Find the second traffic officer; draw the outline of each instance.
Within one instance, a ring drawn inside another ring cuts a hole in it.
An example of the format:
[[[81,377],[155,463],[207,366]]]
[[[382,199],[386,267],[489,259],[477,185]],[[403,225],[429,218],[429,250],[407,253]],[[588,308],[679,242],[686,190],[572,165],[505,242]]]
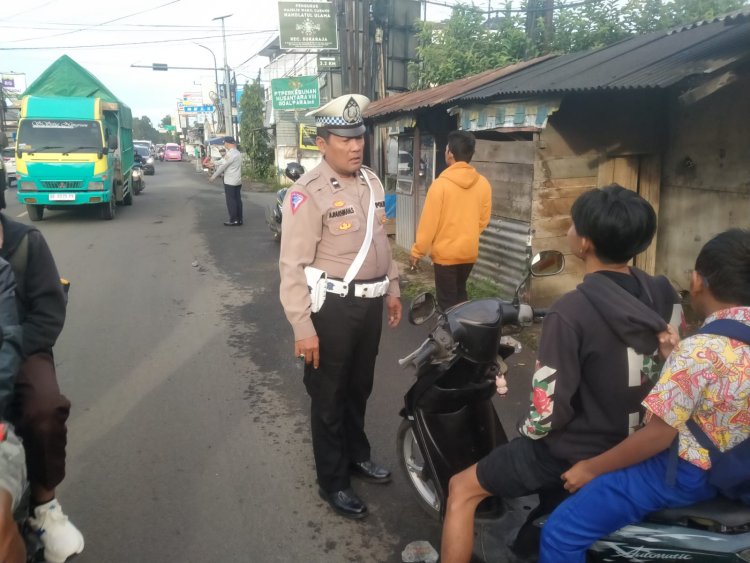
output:
[[[385,221],[384,190],[376,175],[362,164],[365,128],[361,113],[370,101],[364,95],[352,94],[339,97],[309,114],[315,116],[317,128],[316,143],[323,157],[319,165],[301,177],[288,191],[284,201],[280,258],[280,299],[294,333],[294,354],[305,362],[304,383],[311,398],[311,426],[314,454],[320,494],[337,513],[352,519],[367,516],[367,506],[350,487],[350,474],[378,484],[390,481],[390,472],[372,461],[369,442],[364,429],[366,404],[372,389],[375,363],[380,340],[385,298],[389,326],[395,327],[402,317],[397,269],[383,225]]]

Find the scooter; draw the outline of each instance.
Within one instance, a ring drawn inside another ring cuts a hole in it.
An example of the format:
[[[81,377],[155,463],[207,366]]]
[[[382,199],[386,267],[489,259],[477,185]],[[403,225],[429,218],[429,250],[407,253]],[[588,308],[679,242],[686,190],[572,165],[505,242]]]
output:
[[[508,441],[492,403],[496,390],[496,376],[507,373],[506,360],[521,347],[511,336],[503,335],[503,328],[528,326],[547,312],[519,302],[518,293],[530,276],[547,276],[559,273],[564,268],[564,258],[558,251],[545,251],[533,257],[528,274],[519,285],[513,300],[487,299],[468,301],[444,311],[439,310],[432,294],[417,295],[409,309],[409,322],[420,326],[437,315],[437,324],[419,348],[398,362],[416,367],[416,381],[406,393],[397,438],[397,458],[420,506],[435,520],[444,517],[450,477],[478,461],[499,445]],[[750,562],[750,507],[724,499],[716,499],[685,508],[664,510],[649,516],[646,521],[625,527],[596,542],[588,551],[588,560],[597,562],[671,560],[702,562]],[[510,549],[519,529],[538,529],[544,522],[544,512],[535,511],[536,497],[526,497],[510,501],[491,497],[478,506],[474,558],[489,563],[536,560],[534,550],[519,553],[518,542]],[[541,507],[548,512],[554,508],[547,497]]]
[[[131,178],[133,190],[134,195],[139,195],[145,188],[145,182],[142,164],[140,161],[135,161],[132,167]]]
[[[283,201],[288,188],[285,187],[278,190],[276,194],[276,200],[274,205],[266,207],[266,221],[273,235],[273,239],[277,242],[281,240],[281,233],[282,211]],[[285,175],[295,183],[305,172],[304,168],[298,162],[292,162],[287,164],[285,171]]]

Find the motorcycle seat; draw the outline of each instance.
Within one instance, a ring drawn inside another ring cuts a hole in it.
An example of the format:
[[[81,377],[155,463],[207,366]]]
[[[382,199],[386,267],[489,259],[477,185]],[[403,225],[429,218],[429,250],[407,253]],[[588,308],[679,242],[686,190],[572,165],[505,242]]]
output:
[[[750,506],[722,497],[717,498],[680,508],[670,508],[655,512],[649,515],[648,520],[665,523],[685,523],[689,521],[710,521],[728,528],[737,528],[750,525]]]

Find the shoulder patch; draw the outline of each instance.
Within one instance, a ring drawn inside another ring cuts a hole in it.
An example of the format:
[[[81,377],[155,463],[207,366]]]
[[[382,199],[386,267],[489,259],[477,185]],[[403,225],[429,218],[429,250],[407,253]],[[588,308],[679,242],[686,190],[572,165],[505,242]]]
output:
[[[293,191],[290,195],[290,205],[293,215],[299,208],[307,199],[306,195],[298,191]]]

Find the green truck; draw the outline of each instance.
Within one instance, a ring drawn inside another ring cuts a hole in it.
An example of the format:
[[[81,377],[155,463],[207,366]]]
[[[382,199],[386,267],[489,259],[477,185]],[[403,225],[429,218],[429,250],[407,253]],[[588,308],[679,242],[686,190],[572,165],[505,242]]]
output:
[[[87,205],[97,205],[101,219],[114,219],[117,204],[132,205],[134,193],[132,178],[134,155],[132,139],[132,115],[130,109],[89,72],[64,54],[29,86],[22,96],[16,144],[17,182],[17,195],[20,203],[25,204],[31,221],[41,221],[45,209]]]

